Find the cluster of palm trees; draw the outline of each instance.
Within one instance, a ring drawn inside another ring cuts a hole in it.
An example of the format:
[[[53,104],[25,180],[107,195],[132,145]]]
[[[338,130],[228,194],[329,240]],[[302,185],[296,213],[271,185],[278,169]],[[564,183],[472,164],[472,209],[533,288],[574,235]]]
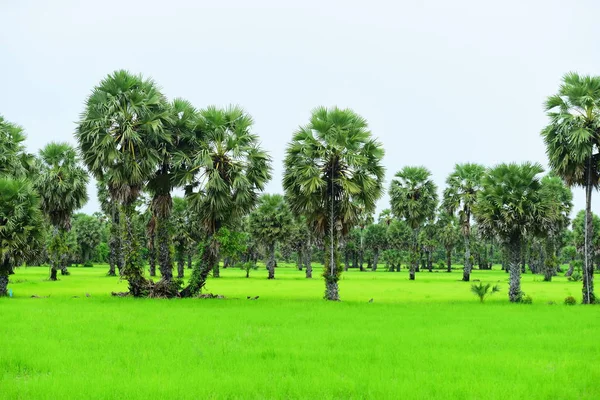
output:
[[[549,98],[546,107],[551,123],[542,131],[553,173],[541,177],[543,170],[537,163],[503,164],[490,168],[470,163],[458,164],[448,178],[441,202],[429,169],[409,165],[396,173],[390,185],[390,211],[380,218],[380,224],[370,224],[376,203],[384,191],[383,146],[370,133],[366,120],[351,110],[319,107],[313,111],[308,123],[294,132],[285,154],[283,184],[285,195],[260,195],[271,176],[271,159],[252,132],[252,118],[239,107],[197,109],[185,99],[168,100],[152,80],[121,70],[108,75],[89,95],[76,130],[77,150],[64,143],[50,143],[36,158],[24,152],[22,129],[0,118],[1,134],[6,145],[0,146],[0,221],[2,245],[0,252],[0,295],[6,293],[6,277],[13,267],[32,257],[41,246],[40,212],[54,231],[45,249],[51,262],[51,279],[59,269],[67,274],[63,248],[73,212],[85,203],[88,178],[82,164],[97,181],[102,211],[110,218],[110,274],[116,275],[116,267],[129,284],[129,293],[134,296],[191,297],[199,294],[212,270],[217,275],[219,256],[235,252],[235,232],[244,231],[266,249],[269,278],[275,278],[275,250],[278,243],[285,243],[298,253],[300,266],[307,265],[307,277],[311,277],[310,254],[315,243],[324,250],[325,299],[339,300],[338,282],[344,267],[339,257],[353,229],[359,226],[361,249],[366,243],[374,252],[373,270],[382,251],[401,242],[409,248],[409,279],[414,280],[422,251],[431,253],[437,242],[445,247],[449,258],[459,230],[465,250],[463,280],[469,281],[473,262],[471,254],[472,223],[477,222],[477,233],[501,245],[509,261],[510,301],[519,302],[523,296],[519,283],[524,242],[535,239],[545,250],[545,270],[556,270],[559,237],[569,224],[572,196],[567,186],[586,187],[583,303],[595,302],[593,289],[591,193],[598,186],[600,147],[600,78],[566,74],[558,94]],[[140,240],[134,226],[136,207],[143,193],[150,197],[147,230],[151,277],[156,259],[161,278],[157,283],[145,277]],[[197,260],[187,286],[172,275],[175,261],[181,279],[184,263],[198,243]],[[171,198],[175,188],[184,190],[185,199]],[[257,243],[243,247],[248,254]]]

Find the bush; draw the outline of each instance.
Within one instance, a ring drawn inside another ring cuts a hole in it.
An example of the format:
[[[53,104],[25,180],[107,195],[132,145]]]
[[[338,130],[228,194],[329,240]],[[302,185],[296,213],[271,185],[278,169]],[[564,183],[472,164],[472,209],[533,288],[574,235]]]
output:
[[[575,270],[569,278],[568,277],[569,281],[578,282],[582,280],[582,275],[580,272],[576,271]]]
[[[532,297],[528,295],[524,295],[521,299],[520,302],[524,304],[532,304],[533,302],[533,301]]]
[[[566,305],[576,305],[577,303],[576,299],[573,296],[569,296],[565,298],[564,303]]]
[[[92,262],[90,261],[86,261],[82,266],[85,268],[90,268],[94,266]]]

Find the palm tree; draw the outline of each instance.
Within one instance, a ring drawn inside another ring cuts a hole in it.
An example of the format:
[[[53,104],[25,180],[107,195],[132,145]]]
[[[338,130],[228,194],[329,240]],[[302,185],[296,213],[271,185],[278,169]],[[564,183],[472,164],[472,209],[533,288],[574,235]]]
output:
[[[128,280],[130,293],[135,296],[145,295],[148,283],[143,276],[143,270],[138,241],[133,224],[134,204],[145,184],[152,177],[162,160],[160,149],[169,138],[164,129],[165,123],[169,116],[169,108],[165,98],[152,80],[120,70],[108,76],[95,88],[89,97],[77,128],[76,135],[84,162],[89,170],[96,179],[105,183],[112,200],[118,204],[121,210],[123,230],[122,239],[122,247],[124,254],[123,276]]]
[[[465,250],[463,277],[463,281],[469,281],[472,268],[471,262],[470,245],[472,209],[476,202],[477,198],[477,194],[481,189],[481,182],[485,172],[485,168],[479,164],[468,163],[464,164],[457,164],[454,171],[449,175],[446,181],[447,187],[444,191],[442,206],[448,213],[453,214],[457,213],[462,232]]]
[[[261,197],[258,207],[249,215],[249,222],[250,234],[263,243],[267,250],[268,260],[267,258],[268,279],[275,279],[275,247],[277,243],[282,241],[291,234],[293,218],[289,208],[282,195],[272,195],[266,194]]]
[[[186,260],[186,256],[193,240],[190,233],[192,229],[189,213],[188,204],[185,198],[177,197],[173,197],[172,224],[172,236],[177,264],[178,278],[184,278],[184,265]]]
[[[373,224],[369,225],[366,230],[364,237],[366,248],[372,249],[373,255],[372,271],[375,272],[377,268],[380,252],[386,249],[387,245],[387,231],[388,225],[380,222],[381,223]]]
[[[591,240],[593,233],[593,227],[591,207],[592,190],[598,188],[600,172],[600,76],[581,76],[576,73],[570,73],[565,76],[557,94],[549,97],[544,105],[551,122],[541,133],[545,143],[550,166],[566,183],[569,187],[580,186],[585,188],[586,198],[586,219],[583,279],[583,304],[591,304],[595,302],[593,283],[593,250]]]
[[[213,107],[200,111],[197,126],[193,133],[185,136],[183,145],[189,150],[179,153],[177,165],[179,170],[176,181],[184,186],[187,199],[197,219],[201,224],[205,235],[201,261],[194,268],[188,285],[180,294],[185,297],[198,294],[204,286],[209,273],[218,260],[218,242],[213,236],[223,226],[239,220],[255,206],[260,192],[271,177],[270,156],[260,148],[257,136],[250,131],[254,120],[241,108],[233,106],[225,109]]]
[[[167,137],[162,141],[158,149],[160,153],[160,160],[153,175],[147,183],[146,188],[152,195],[151,209],[158,248],[158,263],[163,281],[171,281],[173,264],[170,250],[172,242],[170,217],[173,204],[171,193],[176,184],[175,180],[177,153],[188,150],[182,147],[186,144],[184,137],[192,135],[197,123],[197,113],[194,107],[188,101],[181,99],[176,99],[170,104],[169,111],[170,117],[166,121],[164,132]]]
[[[438,200],[437,187],[431,179],[431,174],[429,170],[424,167],[407,166],[397,173],[392,181],[390,189],[391,205],[392,212],[398,217],[403,218],[412,230],[413,234],[411,248],[409,280],[415,280],[415,274],[418,264],[418,242],[419,232],[424,223],[434,217]]]
[[[309,123],[295,132],[287,148],[284,164],[285,168],[283,183],[285,193],[293,213],[297,215],[303,215],[319,237],[324,239],[324,245],[327,251],[324,264],[325,292],[325,300],[339,300],[338,283],[342,269],[338,258],[338,243],[357,222],[360,212],[370,214],[374,211],[376,201],[381,197],[384,168],[381,163],[384,152],[381,144],[372,138],[365,119],[348,109],[319,107],[313,111]]]
[[[109,263],[109,270],[107,274],[109,276],[116,276],[115,266],[121,274],[124,263],[124,254],[122,250],[120,215],[117,202],[110,196],[105,182],[98,181],[96,185],[97,193],[98,198],[102,212],[110,218],[110,227],[108,243],[109,247],[109,255],[108,259]]]
[[[526,163],[522,164],[501,164],[490,170],[483,179],[481,188],[473,211],[481,232],[488,237],[496,237],[508,252],[510,277],[509,298],[511,302],[519,302],[523,296],[520,285],[520,266],[522,245],[527,235],[543,232],[545,228],[553,219],[551,201],[543,190],[538,175],[544,171],[539,164]]]
[[[6,120],[0,114],[0,175],[9,175],[15,177],[34,176],[35,159],[32,154],[26,153],[24,143],[26,137],[23,131],[23,128]]]
[[[63,275],[67,273],[64,259],[66,234],[71,228],[71,219],[73,212],[82,207],[88,201],[87,190],[87,185],[89,178],[84,168],[79,165],[79,160],[75,149],[67,143],[61,143],[51,142],[40,151],[41,172],[39,177],[35,180],[35,186],[41,200],[40,207],[54,228],[54,232],[49,250],[51,261],[51,269],[50,280],[56,281],[56,272],[60,268]]]
[[[7,295],[8,276],[15,267],[32,258],[39,252],[43,241],[43,230],[42,217],[39,207],[39,200],[31,184],[23,178],[14,178],[0,172],[0,297]]]
[[[554,209],[552,212],[554,219],[550,221],[545,232],[545,251],[544,274],[544,281],[551,281],[552,276],[556,274],[556,269],[559,264],[556,251],[559,246],[560,238],[562,232],[567,229],[570,223],[570,214],[573,206],[572,202],[573,196],[571,191],[563,182],[561,178],[551,173],[543,177],[541,181],[543,190],[546,191],[545,196],[552,200],[551,205]]]
[[[445,212],[440,212],[436,223],[438,240],[445,250],[446,254],[447,272],[451,272],[452,264],[452,252],[458,243],[461,235],[459,228],[457,219],[453,214],[449,214]]]

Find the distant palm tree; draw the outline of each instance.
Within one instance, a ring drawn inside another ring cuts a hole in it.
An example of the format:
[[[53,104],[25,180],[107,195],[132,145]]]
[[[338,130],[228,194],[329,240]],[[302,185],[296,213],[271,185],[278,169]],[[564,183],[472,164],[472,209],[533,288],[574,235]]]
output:
[[[490,170],[483,179],[483,184],[473,211],[481,232],[490,237],[496,237],[509,253],[509,267],[510,277],[509,298],[511,302],[520,302],[523,296],[520,285],[522,244],[527,235],[541,233],[553,219],[553,206],[543,190],[538,175],[544,171],[539,164],[526,163],[522,164],[499,164]]]
[[[0,172],[0,297],[7,295],[8,276],[12,272],[13,268],[33,258],[41,249],[44,236],[43,231],[42,217],[39,206],[39,200],[31,184],[25,178],[15,178]]]
[[[444,192],[442,206],[451,214],[457,213],[463,236],[465,251],[463,277],[463,281],[469,281],[472,268],[471,262],[470,245],[472,209],[477,200],[477,194],[481,189],[481,182],[485,172],[485,167],[477,164],[469,163],[464,164],[457,164],[454,171],[449,175],[446,181],[447,187]]]
[[[586,196],[586,212],[583,279],[583,304],[591,304],[595,302],[593,283],[593,249],[592,245],[593,229],[591,206],[592,190],[598,188],[600,172],[600,76],[584,76],[574,73],[570,73],[565,76],[557,94],[549,97],[546,102],[545,107],[551,122],[541,133],[547,148],[550,167],[570,186],[580,186],[585,188]]]
[[[292,229],[293,219],[291,212],[283,196],[277,194],[273,195],[265,194],[260,198],[258,206],[249,216],[249,222],[250,234],[261,242],[265,247],[267,251],[267,259],[268,279],[275,279],[275,247],[278,242],[281,242],[290,235]]]
[[[75,149],[67,143],[50,142],[40,151],[41,173],[35,181],[35,187],[41,199],[40,205],[42,210],[52,225],[54,229],[49,250],[51,261],[51,267],[50,280],[56,281],[57,270],[61,268],[62,274],[67,274],[67,267],[64,261],[66,234],[71,228],[71,219],[74,212],[82,207],[88,201],[87,188],[89,176],[83,167],[79,165],[79,160]]]
[[[220,228],[240,219],[252,210],[257,203],[259,192],[263,190],[271,175],[270,156],[260,148],[258,137],[250,131],[253,123],[251,116],[239,107],[231,107],[224,109],[210,107],[199,112],[197,127],[192,134],[186,135],[182,144],[187,150],[177,155],[178,171],[176,181],[185,188],[186,198],[205,235],[204,244],[201,261],[195,265],[188,285],[180,294],[185,297],[198,294],[204,286],[208,275],[218,261],[218,242],[214,237]]]
[[[437,187],[431,179],[431,174],[429,170],[424,167],[407,166],[397,173],[392,181],[390,189],[391,207],[393,213],[398,217],[403,218],[412,230],[413,234],[411,248],[409,280],[414,280],[419,260],[418,242],[419,232],[425,222],[434,218],[438,200]]]
[[[327,252],[324,265],[324,276],[326,285],[325,300],[339,300],[338,283],[342,270],[338,255],[339,251],[338,246],[339,242],[357,222],[360,212],[370,214],[374,211],[376,201],[381,197],[384,168],[381,163],[384,152],[381,144],[372,138],[365,119],[348,109],[319,107],[313,111],[309,124],[297,130],[287,148],[284,164],[285,168],[283,183],[286,197],[294,214],[303,215],[319,237],[324,239],[324,246]]]
[[[169,137],[165,132],[165,122],[169,116],[169,108],[165,98],[152,80],[120,70],[106,77],[93,91],[86,102],[86,106],[77,128],[76,135],[84,162],[96,179],[105,183],[112,200],[119,204],[121,210],[123,231],[122,244],[124,259],[123,276],[128,280],[130,293],[135,296],[141,296],[145,294],[147,283],[144,277],[138,239],[133,227],[134,204],[146,183],[153,175],[162,159],[160,150]]]

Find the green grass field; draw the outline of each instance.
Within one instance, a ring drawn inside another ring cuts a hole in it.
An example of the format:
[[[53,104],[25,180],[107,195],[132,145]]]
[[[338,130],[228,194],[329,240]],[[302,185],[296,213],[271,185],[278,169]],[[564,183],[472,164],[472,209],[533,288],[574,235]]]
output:
[[[59,282],[47,281],[47,268],[19,268],[11,278],[13,297],[0,299],[0,399],[300,399],[600,399],[600,306],[563,306],[564,297],[571,295],[580,301],[581,285],[557,276],[550,284],[531,274],[523,275],[523,290],[533,297],[533,305],[509,304],[507,297],[507,274],[501,271],[474,271],[471,279],[500,284],[502,290],[482,305],[469,290],[470,283],[460,282],[461,272],[418,273],[416,282],[408,281],[408,273],[346,271],[340,283],[341,303],[321,301],[324,285],[317,268],[311,281],[294,268],[277,268],[275,281],[268,281],[263,267],[246,280],[242,270],[225,269],[220,279],[209,279],[207,291],[225,295],[227,299],[139,299],[110,297],[110,291],[126,291],[126,282],[105,276],[106,267],[91,268],[73,268],[71,276],[59,276]],[[261,296],[257,301],[246,300],[246,296]]]

